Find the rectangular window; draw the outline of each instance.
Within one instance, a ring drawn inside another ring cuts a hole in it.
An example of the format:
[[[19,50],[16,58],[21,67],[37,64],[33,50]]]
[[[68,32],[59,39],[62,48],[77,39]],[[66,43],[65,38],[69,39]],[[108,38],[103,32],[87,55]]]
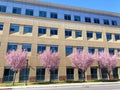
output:
[[[81,21],[81,20],[80,16],[74,16],[74,21]]]
[[[90,17],[85,17],[85,22],[91,23],[91,21]]]
[[[0,5],[0,12],[6,12],[6,6],[4,6]]]
[[[50,79],[53,80],[57,80],[58,78],[58,69],[55,69],[51,71],[50,74]]]
[[[102,37],[102,33],[100,32],[96,32],[96,39],[101,39]]]
[[[17,14],[21,14],[21,8],[15,7],[13,7],[13,9],[12,13]]]
[[[50,28],[50,33],[51,37],[53,35],[58,35],[58,29],[56,28]]]
[[[112,19],[112,24],[113,26],[117,26],[117,21],[113,20]]]
[[[25,25],[24,28],[24,33],[32,33],[32,26],[29,26]]]
[[[102,79],[107,79],[107,70],[104,68],[102,68],[101,71],[102,75]]]
[[[55,19],[59,18],[58,17],[57,13],[51,12],[50,17]]]
[[[66,72],[67,70],[67,80],[74,80],[74,68],[67,68]]]
[[[120,34],[115,34],[115,40],[120,40]]]
[[[104,51],[104,48],[98,48],[98,53],[99,53]]]
[[[13,50],[17,50],[17,48],[18,44],[14,43],[8,43],[7,47],[7,51]]]
[[[4,29],[3,28],[4,24],[2,23],[0,23],[0,31]]]
[[[98,18],[94,18],[94,23],[99,24],[100,22]]]
[[[70,55],[73,51],[73,47],[71,46],[66,46],[66,55]]]
[[[91,67],[91,79],[97,79],[97,67]]]
[[[95,48],[91,47],[88,47],[88,49],[89,53],[94,54],[95,52]]]
[[[87,31],[87,38],[93,38],[93,32]]]
[[[64,16],[64,20],[71,20],[71,15],[65,14]]]
[[[45,34],[46,34],[46,27],[38,27],[38,34],[42,34],[40,35]]]
[[[65,36],[68,37],[72,36],[72,30],[65,30]]]
[[[112,34],[110,33],[106,33],[107,42],[108,41],[112,39]]]
[[[26,51],[31,52],[31,44],[22,44],[22,49],[24,50],[28,50]]]
[[[109,48],[109,54],[114,55],[115,51],[114,53],[114,48]]]
[[[20,73],[19,79],[20,81],[24,81],[29,79],[29,74],[30,68],[25,68],[21,70]]]
[[[33,16],[33,10],[31,9],[26,9],[26,11],[25,15]]]
[[[118,50],[117,48],[117,53],[120,53],[120,47]]]
[[[36,72],[36,80],[39,81],[44,81],[45,79],[45,68],[41,67],[37,67]]]
[[[78,30],[76,30],[75,33],[76,38],[81,37],[82,37],[82,31]]]
[[[5,67],[4,71],[3,80],[4,82],[8,82],[13,81],[14,73],[15,72],[11,70],[10,67]]]
[[[58,46],[56,45],[52,45],[51,47],[50,45],[50,50],[53,52],[58,52]]]
[[[78,70],[78,79],[81,80],[85,80],[85,72],[80,72],[82,71]]]
[[[119,77],[118,72],[118,68],[117,67],[113,68],[112,72],[113,70],[113,77],[114,79],[118,79]]]
[[[79,51],[83,51],[83,47],[82,46],[78,46],[75,48]]]
[[[104,23],[105,25],[109,25],[109,20],[105,19],[104,18]]]
[[[19,31],[19,29],[20,25],[16,24],[10,24],[10,33],[20,32]]]
[[[47,17],[47,12],[45,11],[39,11],[39,16],[42,17]]]
[[[42,53],[45,49],[46,51],[46,45],[38,44],[37,49],[37,53]]]

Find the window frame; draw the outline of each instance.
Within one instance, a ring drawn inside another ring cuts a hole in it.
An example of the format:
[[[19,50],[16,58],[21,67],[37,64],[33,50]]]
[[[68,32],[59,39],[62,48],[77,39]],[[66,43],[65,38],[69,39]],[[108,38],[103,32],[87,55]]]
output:
[[[57,19],[58,18],[58,14],[55,12],[51,12],[50,14],[50,18]]]
[[[24,31],[23,29],[24,34],[28,33],[32,33],[33,29],[32,31],[33,27],[32,25],[24,25]]]
[[[32,45],[30,44],[25,43],[23,44],[22,45],[22,50],[26,50],[27,52],[31,52],[32,48]]]
[[[58,35],[58,29],[56,28],[50,28],[50,34],[51,36],[56,35]]]
[[[33,9],[26,9],[25,11],[25,15],[32,16],[34,15],[34,13]]]
[[[13,7],[12,13],[17,14],[21,14],[21,8],[19,7]],[[14,12],[14,10],[15,10],[15,11]]]
[[[71,20],[71,15],[69,14],[64,14],[64,20]]]

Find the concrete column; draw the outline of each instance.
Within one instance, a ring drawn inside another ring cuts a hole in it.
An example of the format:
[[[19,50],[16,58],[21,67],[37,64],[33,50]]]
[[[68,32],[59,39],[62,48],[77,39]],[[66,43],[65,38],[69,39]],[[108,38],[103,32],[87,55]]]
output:
[[[118,68],[118,79],[120,79],[120,68]]]
[[[106,32],[103,32],[102,35],[103,41],[106,42],[107,40],[106,36]]]
[[[46,30],[47,34],[47,37],[50,37],[50,28],[47,28],[47,32]]]
[[[20,25],[19,31],[20,35],[23,35],[24,33],[24,25]]]
[[[78,78],[78,69],[75,68],[74,71],[74,80],[76,81],[80,80]]]
[[[91,72],[90,67],[89,67],[86,72],[87,72],[86,75],[86,80],[91,80]]]
[[[50,81],[50,73],[48,69],[45,69],[45,81],[49,81],[48,82]]]
[[[96,40],[96,34],[97,33],[93,32],[93,40]]]
[[[19,71],[16,75],[15,82],[19,82],[19,77],[20,73]]]
[[[115,41],[115,37],[113,33],[112,36],[112,41]]]
[[[29,81],[31,82],[35,82],[36,80],[36,67],[31,66],[30,69]]]
[[[86,32],[87,34],[86,30],[83,30],[82,33],[84,42],[85,41],[87,41],[87,37]]]
[[[0,67],[0,83],[4,82],[3,81],[4,69],[4,67]],[[1,66],[2,66],[2,65],[1,64]]]
[[[76,38],[75,34],[75,30],[72,30],[72,38],[75,39]]]

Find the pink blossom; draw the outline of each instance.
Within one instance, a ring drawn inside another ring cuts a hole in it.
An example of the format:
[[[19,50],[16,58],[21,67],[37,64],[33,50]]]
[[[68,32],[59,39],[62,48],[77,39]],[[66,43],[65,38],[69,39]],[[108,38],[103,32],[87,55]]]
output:
[[[50,69],[48,70],[52,70],[55,69],[58,65],[60,60],[59,53],[50,51],[49,49],[48,49],[43,52],[44,53],[39,54],[39,57],[42,62],[42,63],[44,67]]]
[[[9,51],[5,56],[5,58],[8,63],[11,67],[12,70],[15,71],[19,71],[23,68],[24,68],[26,64],[27,52],[26,51],[18,50],[17,51],[13,50],[11,51]]]
[[[86,71],[89,66],[93,63],[93,58],[92,54],[91,54],[86,51],[85,50],[81,51],[74,50],[70,57],[70,59],[72,63],[72,65],[80,70],[85,71]]]

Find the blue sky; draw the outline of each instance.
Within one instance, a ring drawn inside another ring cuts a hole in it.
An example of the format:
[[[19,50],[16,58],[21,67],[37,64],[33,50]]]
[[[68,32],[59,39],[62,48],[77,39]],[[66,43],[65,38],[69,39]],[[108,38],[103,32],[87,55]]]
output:
[[[120,13],[120,0],[40,0],[38,1],[43,1],[48,2],[61,4],[73,6],[84,8],[94,9],[97,10],[102,10],[107,11]]]

